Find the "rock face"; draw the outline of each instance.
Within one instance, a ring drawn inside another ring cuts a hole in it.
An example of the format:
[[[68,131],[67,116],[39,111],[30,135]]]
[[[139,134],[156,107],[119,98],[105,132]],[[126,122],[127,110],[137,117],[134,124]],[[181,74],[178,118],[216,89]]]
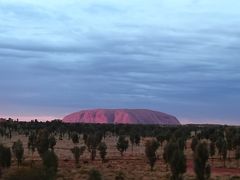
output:
[[[153,124],[174,125],[179,125],[180,123],[175,117],[161,112],[144,109],[95,109],[91,110],[81,110],[83,111],[73,113],[64,117],[63,122],[70,123],[102,123],[121,124]]]

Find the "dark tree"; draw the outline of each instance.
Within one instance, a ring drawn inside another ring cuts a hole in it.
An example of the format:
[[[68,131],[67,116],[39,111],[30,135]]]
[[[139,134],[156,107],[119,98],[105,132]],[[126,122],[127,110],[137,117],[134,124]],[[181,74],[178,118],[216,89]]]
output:
[[[178,148],[173,152],[173,154],[170,161],[170,166],[172,174],[171,179],[174,180],[179,180],[183,179],[182,175],[186,172],[186,158],[182,150]]]
[[[140,133],[136,133],[134,138],[135,142],[136,145],[139,146],[141,138],[139,134]]]
[[[171,159],[175,150],[178,148],[178,144],[175,142],[171,141],[169,142],[165,145],[163,154],[163,158],[166,164],[166,169],[168,169],[168,164],[170,164]]]
[[[226,166],[227,152],[227,143],[224,139],[223,142],[223,143],[221,147],[222,148],[221,151],[223,159],[224,165],[225,168]]]
[[[98,146],[102,139],[102,137],[98,132],[94,134],[90,134],[88,137],[87,142],[88,151],[89,151],[91,156],[91,160],[95,160],[96,155],[96,151]]]
[[[71,136],[72,142],[75,144],[79,143],[79,135],[75,132],[73,132]]]
[[[17,162],[18,166],[22,163],[24,151],[23,145],[21,141],[19,139],[18,141],[13,143],[12,149],[14,154],[17,159]]]
[[[218,154],[220,157],[221,158],[222,157],[223,149],[223,145],[225,141],[223,137],[219,136],[216,141],[216,146],[218,150]]]
[[[132,151],[133,153],[133,147],[135,143],[135,132],[132,131],[130,134],[130,137],[129,138],[131,143]]]
[[[43,154],[42,158],[43,162],[43,165],[47,174],[50,178],[51,179],[55,179],[58,167],[58,158],[56,154],[55,155],[54,151],[47,151]]]
[[[78,165],[79,163],[80,156],[83,154],[86,148],[85,146],[80,147],[80,148],[77,146],[75,146],[75,147],[71,149],[72,154],[73,153],[75,161],[75,164]]]
[[[152,172],[154,166],[157,159],[156,152],[159,146],[159,145],[158,141],[157,141],[153,139],[152,140],[148,140],[145,145],[145,154],[148,160],[148,163],[150,166]]]
[[[42,156],[47,150],[48,152],[49,142],[49,138],[48,140],[49,134],[49,133],[47,129],[41,129],[38,133],[36,143],[37,149],[40,156]]]
[[[121,156],[123,156],[123,152],[127,150],[128,146],[128,140],[126,140],[125,136],[121,135],[120,135],[118,139],[117,146],[118,151],[120,152]]]
[[[33,132],[31,132],[28,138],[28,149],[31,150],[31,168],[33,164],[33,154],[34,154],[37,142],[37,137],[35,133]]]
[[[49,147],[53,152],[54,149],[55,144],[56,146],[56,139],[52,134],[49,138]]]
[[[98,146],[99,153],[102,160],[103,163],[105,160],[105,159],[107,152],[107,146],[105,142],[101,142]]]
[[[205,180],[209,178],[208,175],[211,174],[207,171],[209,171],[209,165],[207,164],[209,156],[208,148],[207,143],[203,142],[203,143],[200,142],[196,147],[194,153],[194,170],[197,176],[197,179],[200,180]]]
[[[191,147],[192,151],[194,152],[197,145],[199,141],[199,140],[196,136],[192,138]]]
[[[213,160],[214,160],[213,156],[214,156],[216,152],[215,147],[215,142],[213,141],[211,141],[210,146],[209,150],[210,148],[210,154],[212,161],[212,166],[213,164]]]

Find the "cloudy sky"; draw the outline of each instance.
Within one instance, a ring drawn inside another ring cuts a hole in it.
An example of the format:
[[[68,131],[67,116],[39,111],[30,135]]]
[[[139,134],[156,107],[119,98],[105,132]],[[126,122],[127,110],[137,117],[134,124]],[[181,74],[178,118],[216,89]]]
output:
[[[37,118],[44,120],[54,118],[61,118],[68,113],[89,108],[145,108],[162,111],[174,115],[184,123],[211,123],[240,124],[240,10],[240,1],[236,0],[132,0],[125,1],[108,0],[0,0],[0,117],[17,117],[21,120]]]

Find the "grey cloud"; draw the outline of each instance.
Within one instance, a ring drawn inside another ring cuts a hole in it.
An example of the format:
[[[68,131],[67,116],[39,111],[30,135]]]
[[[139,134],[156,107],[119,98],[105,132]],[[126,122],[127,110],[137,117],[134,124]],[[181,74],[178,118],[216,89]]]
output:
[[[169,26],[157,19],[150,23],[143,19],[143,23],[124,21],[116,19],[113,23],[107,23],[108,27],[91,28],[95,22],[91,19],[91,24],[84,21],[81,25],[80,17],[90,13],[97,12],[104,17],[114,12],[128,14],[122,11],[123,7],[101,4],[87,4],[80,13],[73,17],[71,13],[58,13],[54,15],[47,7],[28,10],[25,6],[21,11],[18,6],[6,5],[2,12],[15,12],[14,17],[7,13],[3,16],[12,20],[8,22],[9,27],[1,27],[2,21],[0,21],[0,31],[4,33],[0,35],[0,87],[1,91],[0,98],[0,108],[11,114],[11,107],[16,111],[26,111],[31,114],[31,110],[49,114],[61,114],[83,108],[107,107],[112,108],[117,107],[150,108],[167,112],[180,117],[189,117],[198,119],[211,118],[230,118],[234,123],[240,114],[236,110],[240,103],[239,86],[240,75],[239,70],[240,62],[238,30],[225,28],[217,29],[223,25],[218,23],[205,29],[205,25],[199,25],[193,28],[176,25]],[[17,22],[25,22],[22,18],[32,16],[30,21],[39,20],[39,25],[34,23],[27,29],[25,35],[17,28],[9,32],[8,28],[21,26]],[[18,13],[22,14],[20,19],[16,17]],[[63,21],[59,26],[58,18]],[[56,23],[48,26],[50,22]],[[191,16],[188,21],[192,22]],[[119,15],[113,14],[115,18]],[[230,22],[234,24],[235,20]]]

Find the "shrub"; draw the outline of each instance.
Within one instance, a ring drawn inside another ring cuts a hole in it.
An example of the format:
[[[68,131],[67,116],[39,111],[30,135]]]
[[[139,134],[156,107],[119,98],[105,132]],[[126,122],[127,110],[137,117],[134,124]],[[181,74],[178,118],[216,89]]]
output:
[[[156,154],[157,148],[158,150],[159,145],[158,141],[154,140],[148,140],[145,145],[145,154],[148,160],[148,162],[151,168],[151,172],[152,171],[155,163],[157,159]]]
[[[194,153],[196,146],[197,146],[199,141],[197,137],[196,136],[192,138],[191,147],[191,148]]]
[[[23,145],[21,141],[19,139],[18,141],[13,143],[12,149],[14,154],[17,159],[17,162],[18,166],[22,163],[24,151]]]
[[[199,143],[196,147],[194,154],[194,170],[197,176],[197,179],[200,180],[204,180],[210,178],[207,176],[210,176],[210,165],[208,164],[207,163],[209,157],[208,146],[207,148],[207,143],[203,142],[204,143]]]
[[[79,137],[77,133],[75,132],[73,132],[71,136],[72,142],[75,144],[79,143]]]
[[[71,153],[72,152],[74,156],[76,166],[78,163],[79,165],[79,161],[80,157],[84,152],[86,148],[87,147],[83,146],[80,148],[76,146],[75,147],[71,149]]]
[[[100,172],[99,171],[95,169],[91,169],[88,174],[89,175],[88,180],[102,180],[102,176]]]
[[[90,134],[87,139],[87,143],[86,143],[91,156],[91,160],[95,160],[96,154],[96,150],[102,139],[102,135],[101,134],[97,132],[98,133]]]
[[[44,168],[46,172],[49,176],[49,177],[54,178],[56,176],[58,165],[58,158],[54,152],[55,151],[46,151],[43,155],[42,157],[43,163]]]
[[[4,167],[2,168],[7,168],[11,166],[11,152],[10,148],[6,147],[1,144],[0,145],[0,166]]]
[[[106,149],[107,151],[107,146],[105,142],[101,142],[98,147],[99,153],[102,160],[103,163],[104,161],[107,153]]]
[[[52,134],[49,138],[49,148],[50,146],[51,150],[54,150],[54,146],[56,145],[56,139]]]
[[[128,140],[125,139],[125,136],[121,135],[122,136],[119,136],[117,144],[117,148],[121,155],[122,156],[123,156],[123,152],[127,150],[128,146]]]
[[[49,142],[49,138],[48,140],[49,135],[48,131],[45,129],[41,129],[38,133],[36,143],[38,152],[41,157],[47,150],[48,152]]]
[[[172,141],[171,141],[167,143],[164,148],[163,157],[164,160],[167,165],[167,169],[168,167],[168,163],[169,165],[174,152],[178,147],[177,143],[176,143]]]
[[[183,175],[186,171],[186,158],[182,150],[178,148],[177,148],[173,153],[172,157],[170,161],[170,164],[172,175],[171,179],[174,180],[181,180],[182,178],[182,173]]]

